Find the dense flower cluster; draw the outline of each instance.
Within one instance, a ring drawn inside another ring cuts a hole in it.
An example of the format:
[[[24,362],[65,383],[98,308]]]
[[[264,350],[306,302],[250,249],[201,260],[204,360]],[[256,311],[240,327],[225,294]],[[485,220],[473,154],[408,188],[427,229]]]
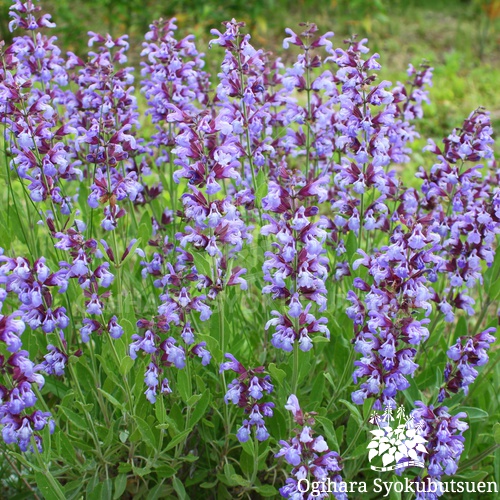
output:
[[[442,241],[439,255],[441,259],[436,269],[437,272],[446,276],[445,285],[436,298],[440,310],[447,322],[452,322],[455,317],[454,309],[463,309],[471,316],[474,312],[474,300],[469,291],[482,282],[482,260],[489,266],[493,264],[495,236],[500,233],[500,222],[498,210],[498,189],[492,193],[490,174],[482,175],[484,164],[477,164],[478,161],[490,161],[493,156],[491,145],[493,140],[489,114],[481,110],[476,110],[465,120],[461,130],[455,130],[443,141],[444,145],[443,151],[431,140],[425,149],[436,155],[438,161],[428,172],[421,168],[417,175],[423,179],[422,197],[416,191],[406,198],[405,205],[419,206],[420,212],[430,215],[433,220],[433,231],[441,236]]]
[[[288,478],[285,485],[279,490],[282,497],[294,500],[299,500],[312,498],[311,493],[298,486],[298,481],[305,479],[310,479],[325,485],[328,479],[337,484],[333,494],[337,500],[347,500],[346,487],[342,488],[343,480],[339,473],[342,469],[339,455],[335,452],[330,450],[323,436],[319,435],[314,437],[315,432],[312,428],[315,423],[314,414],[304,413],[300,407],[297,397],[292,394],[284,407],[292,413],[294,422],[299,426],[294,430],[295,436],[289,441],[280,441],[281,448],[275,456],[277,458],[283,456],[289,465],[293,467],[291,473],[293,477]],[[329,498],[330,494],[325,486],[314,498]]]
[[[488,357],[487,352],[496,338],[491,334],[496,331],[496,328],[490,328],[471,337],[460,337],[457,341],[447,352],[448,357],[451,361],[447,363],[444,373],[445,385],[440,391],[439,396],[440,403],[451,393],[456,393],[462,388],[465,394],[468,394],[469,387],[477,377],[478,373],[475,367],[484,366],[488,361]]]
[[[243,203],[251,204],[255,196],[257,187],[256,180],[258,171],[263,169],[266,162],[266,157],[274,152],[271,142],[271,137],[265,137],[272,134],[270,106],[276,101],[267,89],[268,59],[263,50],[256,50],[250,42],[250,35],[241,33],[244,23],[234,20],[223,23],[226,30],[222,33],[214,28],[211,33],[217,37],[209,43],[209,47],[217,44],[225,49],[225,54],[218,77],[219,81],[216,91],[218,111],[214,124],[222,139],[231,144],[234,152],[226,160],[241,158],[240,174],[244,189],[238,190]]]
[[[459,419],[467,417],[463,411],[453,416],[448,413],[448,408],[443,406],[436,408],[432,406],[427,407],[424,403],[416,401],[417,408],[410,415],[421,430],[421,436],[426,439],[426,454],[422,454],[421,459],[426,461],[428,476],[422,481],[439,481],[443,475],[454,475],[458,468],[458,462],[464,449],[464,441],[463,432],[468,429],[469,425]],[[442,493],[417,493],[418,500],[436,500]]]
[[[97,46],[97,51],[89,51],[89,59],[86,63],[70,52],[66,66],[74,71],[72,78],[79,87],[68,104],[68,123],[77,131],[78,135],[72,146],[83,163],[87,164],[86,175],[92,178],[88,203],[90,207],[96,209],[102,204],[104,216],[100,226],[107,231],[112,231],[117,227],[118,221],[127,212],[117,204],[129,198],[133,203],[143,190],[143,185],[138,180],[141,170],[134,160],[134,156],[145,151],[135,136],[135,129],[139,126],[136,98],[133,93],[133,67],[116,68],[127,61],[126,54],[129,46],[126,35],[113,40],[108,34],[106,37],[89,31],[89,47]]]
[[[360,404],[368,397],[376,397],[376,410],[388,405],[395,408],[395,397],[398,391],[402,391],[410,387],[406,376],[413,375],[418,366],[415,362],[416,348],[430,336],[426,326],[430,319],[417,319],[413,313],[423,311],[428,317],[432,310],[431,301],[435,294],[428,284],[432,277],[435,260],[433,253],[438,247],[439,236],[429,231],[429,220],[406,220],[406,231],[402,224],[395,227],[391,236],[391,245],[382,247],[375,255],[370,256],[361,250],[357,251],[364,256],[354,262],[352,267],[355,271],[360,266],[366,267],[373,284],[369,284],[361,278],[355,278],[354,286],[365,294],[363,302],[354,291],[348,291],[348,299],[352,305],[345,310],[354,323],[356,334],[354,346],[356,351],[363,355],[360,361],[355,362],[357,368],[353,375],[355,383],[361,378],[366,379],[352,395],[353,402]]]
[[[189,242],[194,249],[205,251],[207,255],[200,258],[209,260],[210,274],[202,269],[198,269],[199,274],[203,273],[206,280],[205,286],[210,289],[209,297],[214,298],[226,285],[235,284],[233,275],[228,273],[228,260],[234,258],[242,249],[244,243],[251,243],[252,235],[248,227],[241,218],[239,211],[231,199],[218,200],[210,201],[210,197],[207,198],[193,186],[192,193],[187,193],[182,196],[185,217],[194,223],[194,227],[187,225],[184,233],[176,233],[182,249],[186,247]],[[245,290],[245,282],[240,280],[240,284]],[[247,269],[242,269],[239,274],[244,274]]]
[[[274,218],[267,214],[263,216],[269,223],[261,228],[262,235],[275,235],[277,242],[272,244],[273,250],[265,253],[267,260],[263,263],[264,280],[270,284],[263,288],[262,293],[271,293],[274,299],[285,299],[288,306],[288,314],[282,314],[277,311],[270,312],[276,317],[266,323],[266,331],[271,325],[275,326],[275,332],[272,337],[272,343],[275,347],[292,352],[295,342],[298,342],[300,349],[306,352],[312,348],[311,333],[321,332],[329,339],[329,331],[326,326],[327,320],[323,317],[317,319],[310,311],[314,303],[320,313],[326,310],[326,290],[325,283],[328,273],[328,260],[325,256],[326,250],[322,247],[326,237],[325,227],[327,223],[324,219],[314,222],[313,217],[318,214],[318,208],[314,206],[306,207],[299,202],[315,195],[321,203],[327,191],[321,186],[326,183],[327,178],[320,178],[307,184],[295,193],[291,186],[288,190],[274,182],[269,182],[269,194],[261,200],[263,208],[275,214],[280,219]],[[294,179],[288,179],[290,186],[294,184]]]
[[[177,28],[175,19],[169,20],[160,20],[150,25],[150,31],[146,33],[141,56],[147,58],[142,64],[141,76],[141,88],[148,101],[149,109],[147,113],[151,114],[153,123],[157,124],[157,133],[152,136],[151,146],[158,148],[156,160],[158,167],[173,160],[170,156],[169,150],[175,145],[175,138],[179,129],[174,128],[175,122],[169,121],[168,127],[164,126],[168,116],[173,110],[169,107],[173,104],[184,113],[196,115],[198,109],[195,104],[200,105],[206,104],[208,99],[208,74],[203,70],[204,64],[203,54],[199,54],[193,41],[194,36],[190,35],[180,40],[175,39],[175,32]]]
[[[408,338],[407,343],[417,345],[426,340],[430,333],[424,325],[429,319],[417,320],[413,315],[420,311],[429,317],[434,302],[448,323],[454,321],[456,309],[464,309],[469,315],[474,314],[474,300],[468,291],[482,281],[482,260],[492,266],[494,253],[492,246],[499,231],[498,220],[494,196],[492,203],[489,179],[481,179],[480,164],[466,169],[463,162],[491,158],[491,130],[488,114],[478,109],[464,122],[462,130],[453,132],[444,142],[444,153],[431,140],[427,148],[437,155],[440,163],[434,165],[429,174],[421,168],[419,176],[424,179],[422,198],[415,190],[407,190],[399,199],[399,206],[391,218],[391,225],[398,220],[409,227],[403,239],[397,226],[391,233],[391,247],[382,247],[383,259],[368,256],[354,263],[354,269],[361,264],[368,268],[376,283],[376,289],[357,277],[353,285],[368,293],[366,307],[352,290],[347,295],[352,304],[347,313],[362,332],[357,334],[356,349],[364,355],[354,376],[356,381],[360,376],[368,378],[353,395],[353,400],[359,404],[368,396],[382,394],[393,398],[396,390],[403,390],[409,386],[404,375],[412,375],[417,367],[413,359],[416,353],[415,348],[394,350],[394,341],[399,336],[383,334],[381,339],[375,338],[374,319],[364,322],[363,316],[377,318],[379,313],[395,305],[393,297],[398,296],[399,306],[392,310],[402,325],[406,322],[418,334]],[[463,382],[468,364],[463,366],[464,373],[453,378],[451,364],[446,367],[445,376],[450,392],[456,392]],[[390,382],[381,367],[385,364],[389,372]],[[444,387],[439,395],[441,400],[447,395]],[[445,276],[446,282],[438,281],[441,275]],[[393,281],[392,273],[397,274],[397,282]],[[399,368],[399,356],[404,361]]]
[[[60,50],[55,43],[57,37],[48,37],[37,30],[44,27],[51,28],[55,26],[50,20],[50,15],[37,16],[41,8],[29,0],[24,4],[17,0],[11,7],[10,14],[13,19],[10,24],[11,29],[20,28],[28,31],[25,35],[14,37],[13,44],[7,48],[1,57],[3,62],[0,72],[0,119],[6,127],[6,142],[10,147],[12,154],[11,167],[25,182],[31,198],[35,202],[50,200],[53,205],[59,206],[62,214],[70,214],[71,201],[64,193],[62,181],[81,179],[82,172],[79,168],[79,162],[63,142],[63,138],[74,131],[71,126],[65,124],[59,113],[58,106],[66,103],[67,93],[63,89],[68,83],[68,77]]]
[[[267,440],[270,436],[265,424],[264,416],[268,418],[273,416],[274,403],[270,402],[260,402],[265,393],[269,394],[273,391],[274,387],[270,382],[270,375],[260,376],[264,372],[264,367],[259,367],[248,370],[231,354],[226,354],[225,357],[229,360],[220,365],[220,373],[230,370],[238,374],[238,378],[233,380],[228,386],[224,399],[226,404],[232,403],[243,409],[248,418],[243,420],[243,424],[238,430],[236,435],[240,442],[245,442],[249,440],[252,428],[254,428],[256,440],[263,441]]]
[[[340,160],[335,166],[334,187],[331,197],[331,203],[333,214],[334,240],[341,239],[341,234],[350,231],[358,235],[360,231],[388,231],[390,212],[387,201],[397,195],[400,188],[395,171],[388,168],[392,162],[399,164],[408,162],[410,150],[407,144],[419,136],[410,121],[423,116],[422,103],[428,101],[425,87],[432,84],[432,68],[424,65],[418,70],[410,66],[408,74],[412,79],[407,86],[400,83],[391,89],[391,82],[383,81],[375,85],[375,75],[370,75],[367,71],[377,71],[381,68],[377,60],[380,55],[374,54],[365,61],[362,56],[370,51],[364,44],[368,40],[348,40],[348,50],[336,49],[332,58],[339,67],[336,77],[342,84],[342,94],[338,96],[340,111],[336,116],[336,146],[341,151]],[[372,192],[369,204],[364,196]]]
[[[161,394],[171,392],[168,379],[165,374],[168,367],[174,366],[178,369],[184,369],[187,362],[186,357],[199,357],[203,366],[209,365],[211,358],[211,354],[206,348],[206,342],[196,342],[195,333],[192,328],[190,317],[195,311],[199,313],[200,320],[205,321],[210,318],[212,311],[205,303],[206,295],[192,295],[191,283],[197,280],[196,268],[192,266],[192,256],[186,252],[180,251],[175,268],[170,262],[166,263],[166,273],[162,274],[160,270],[163,263],[161,259],[155,257],[157,263],[150,263],[144,262],[144,271],[155,276],[162,275],[155,285],[164,289],[164,293],[160,297],[162,302],[158,309],[157,321],[142,319],[137,322],[138,328],[146,330],[143,335],[133,333],[129,351],[130,357],[136,360],[138,351],[143,351],[152,357],[146,371],[144,381],[147,387],[145,394],[148,400],[152,403],[156,402],[159,386]],[[171,333],[176,330],[180,332],[181,341],[171,336],[165,338],[167,332]],[[163,377],[161,386],[158,380]]]
[[[0,248],[0,312],[8,298],[16,296],[20,304],[19,308],[10,314],[0,314],[0,347],[2,352],[7,352],[6,356],[0,354],[0,373],[4,375],[0,388],[0,421],[3,439],[6,444],[17,443],[22,452],[32,448],[32,438],[38,449],[42,451],[42,440],[39,432],[48,425],[51,433],[54,432],[55,423],[50,412],[43,412],[33,408],[37,402],[36,387],[41,391],[46,381],[40,371],[51,372],[43,365],[36,365],[29,357],[29,351],[22,349],[21,337],[27,325],[33,330],[40,328],[46,334],[56,333],[62,346],[65,346],[63,330],[69,325],[69,320],[63,307],[52,308],[52,295],[46,283],[52,275],[43,258],[38,260],[32,267],[27,259],[21,258],[13,259],[2,255],[4,250]],[[64,364],[60,369],[64,370]]]

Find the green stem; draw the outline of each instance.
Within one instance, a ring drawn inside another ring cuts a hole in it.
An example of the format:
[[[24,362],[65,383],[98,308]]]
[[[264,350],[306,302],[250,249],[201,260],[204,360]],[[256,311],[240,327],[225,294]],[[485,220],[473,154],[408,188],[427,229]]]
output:
[[[251,479],[251,484],[255,484],[258,472],[259,452],[259,443],[255,435],[254,436],[254,458],[253,471]]]
[[[55,479],[50,472],[48,468],[48,464],[43,460],[37,446],[33,436],[32,435],[31,440],[34,451],[35,456],[39,466],[45,473],[43,474],[51,486],[51,499],[55,498],[58,500],[65,500],[60,484]]]
[[[358,429],[353,439],[349,444],[347,448],[343,453],[342,456],[347,458],[348,457],[348,453],[355,445],[359,437],[370,417],[370,413],[368,413],[363,422],[363,423]]]
[[[170,147],[168,151],[169,161],[169,171],[170,175],[169,182],[169,188],[170,200],[173,212],[173,217],[174,235],[176,231],[177,203],[177,197],[175,193],[176,189],[174,181],[174,167],[173,160],[172,147]],[[172,123],[169,123],[169,141],[172,137]]]
[[[100,443],[94,424],[93,420],[87,411],[85,409],[84,414],[85,418],[89,426],[92,438],[96,447],[98,457],[103,463],[105,462]],[[68,364],[69,370],[72,378],[75,383],[76,388],[82,404],[85,404],[85,399],[80,385],[73,367],[71,364]]]
[[[299,346],[298,341],[295,341],[293,347],[293,361],[292,384],[292,393],[296,395],[297,393],[298,386],[299,358]]]
[[[90,430],[90,434],[93,440],[96,447],[98,457],[103,463],[105,462],[100,443],[94,424],[93,420],[89,414],[85,409],[84,411],[84,415]],[[85,398],[76,373],[73,365],[70,361],[67,366],[74,383],[82,404],[85,404]],[[57,337],[60,349],[64,352],[65,350],[59,335],[55,337]]]
[[[347,363],[346,363],[340,380],[335,392],[329,402],[326,409],[327,409],[327,412],[331,406],[336,400],[343,388],[343,384],[349,367],[350,367],[352,360],[354,356],[354,349],[350,349],[349,356]]]
[[[130,413],[133,414],[133,402],[132,395],[127,376],[123,376],[123,381],[125,388],[125,393],[127,397],[127,402],[129,406]],[[121,363],[117,352],[115,347],[113,338],[109,337],[108,339],[111,346],[111,350],[114,358],[117,365],[118,370],[120,370]]]
[[[219,323],[220,341],[221,349],[223,354],[225,354],[226,350],[225,327],[224,323],[225,319],[225,312],[224,301],[221,293],[218,295],[219,309]]]

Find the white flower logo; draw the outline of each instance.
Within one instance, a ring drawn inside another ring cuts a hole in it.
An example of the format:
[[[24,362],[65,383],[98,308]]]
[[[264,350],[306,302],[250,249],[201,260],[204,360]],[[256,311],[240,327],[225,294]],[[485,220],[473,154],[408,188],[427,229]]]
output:
[[[390,407],[386,408],[382,417],[375,412],[370,419],[371,423],[377,425],[377,429],[369,432],[374,436],[368,445],[369,453],[368,458],[370,462],[376,457],[381,456],[383,467],[378,467],[371,464],[372,469],[380,472],[385,471],[412,466],[421,467],[425,467],[417,452],[423,453],[427,453],[426,449],[424,445],[427,441],[421,434],[422,428],[418,425],[416,425],[412,418],[407,417],[402,406],[397,409],[397,426],[393,428],[390,424],[395,421]]]

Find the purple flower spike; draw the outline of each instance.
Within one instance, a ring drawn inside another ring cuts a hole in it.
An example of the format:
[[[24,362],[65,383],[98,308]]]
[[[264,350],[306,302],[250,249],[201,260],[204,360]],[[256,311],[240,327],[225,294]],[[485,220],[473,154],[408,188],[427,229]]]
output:
[[[265,425],[264,417],[269,418],[273,416],[274,403],[261,401],[265,393],[270,394],[274,388],[268,375],[262,377],[263,367],[247,370],[230,354],[226,354],[226,358],[231,360],[221,364],[220,372],[231,370],[239,374],[239,378],[234,380],[228,384],[227,391],[224,397],[225,404],[231,403],[244,409],[244,413],[249,417],[245,419],[242,426],[237,432],[237,437],[240,442],[246,442],[250,437],[252,426],[257,440],[264,441],[269,438],[269,434]]]
[[[470,337],[460,337],[454,345],[450,347],[447,353],[448,357],[451,361],[446,366],[444,375],[445,383],[441,389],[439,395],[439,402],[441,402],[452,393],[457,393],[461,387],[467,396],[470,384],[476,379],[478,372],[475,367],[484,366],[488,361],[488,356],[487,352],[492,344],[496,339],[491,333],[496,332],[496,328],[490,328]]]
[[[295,395],[290,395],[285,408],[292,412],[295,421],[299,427],[294,430],[295,435],[287,441],[283,440],[279,442],[281,449],[275,454],[275,458],[284,457],[287,463],[292,467],[291,476],[280,490],[281,496],[285,498],[303,498],[304,494],[299,487],[299,480],[318,481],[323,484],[327,479],[338,484],[333,495],[339,500],[346,500],[347,496],[340,491],[340,485],[343,481],[339,473],[342,469],[340,456],[335,452],[331,451],[322,435],[316,436],[313,427],[315,423],[314,414],[303,413]],[[327,498],[327,493],[319,498]]]

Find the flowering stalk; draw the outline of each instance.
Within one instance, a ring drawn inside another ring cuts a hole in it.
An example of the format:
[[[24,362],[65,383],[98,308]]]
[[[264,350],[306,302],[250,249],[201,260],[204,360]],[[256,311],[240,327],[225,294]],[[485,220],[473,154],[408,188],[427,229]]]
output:
[[[311,479],[322,485],[316,498],[328,498],[331,491],[326,485],[329,480],[335,483],[334,495],[336,499],[341,500],[347,499],[346,487],[339,473],[342,469],[340,456],[335,452],[330,450],[323,436],[314,437],[315,432],[312,428],[315,424],[314,412],[304,413],[300,407],[297,397],[292,394],[284,407],[291,412],[294,420],[298,427],[294,431],[295,436],[288,441],[280,440],[281,448],[275,456],[277,458],[284,456],[287,463],[293,467],[291,471],[293,477],[288,478],[285,485],[279,490],[282,498],[303,499],[309,498],[310,494],[304,486],[302,481]]]
[[[260,402],[266,391],[269,395],[274,388],[270,381],[270,375],[262,377],[258,376],[264,371],[264,367],[259,367],[248,370],[230,354],[226,354],[225,357],[230,360],[220,364],[220,373],[230,370],[238,374],[238,378],[233,380],[228,386],[224,400],[227,405],[230,402],[244,409],[244,413],[250,418],[243,420],[243,424],[238,430],[236,435],[239,441],[243,443],[249,440],[251,429],[254,428],[255,438],[259,441],[266,441],[270,436],[266,427],[264,417],[273,417],[274,402]]]

